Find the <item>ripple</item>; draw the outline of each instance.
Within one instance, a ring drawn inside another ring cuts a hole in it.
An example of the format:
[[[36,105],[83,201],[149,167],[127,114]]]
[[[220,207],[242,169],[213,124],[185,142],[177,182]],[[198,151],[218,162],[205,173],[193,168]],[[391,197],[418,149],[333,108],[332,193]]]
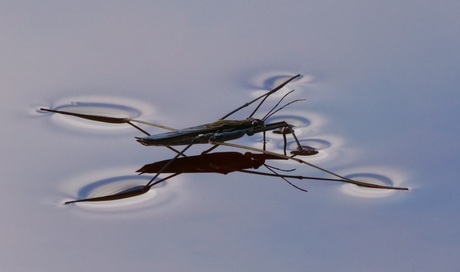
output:
[[[331,147],[332,145],[332,143],[326,140],[322,139],[304,139],[299,141],[302,146],[309,146],[313,147],[317,150],[319,151],[327,149]],[[289,142],[287,147],[291,150],[295,150],[297,147],[297,142],[293,141]]]
[[[297,111],[290,111],[281,115],[277,115],[269,118],[268,123],[272,123],[276,122],[285,121],[289,124],[294,125],[294,130],[297,136],[302,134],[307,135],[311,135],[321,133],[322,129],[327,123],[327,119],[321,115],[317,113],[313,112],[296,110]],[[269,133],[267,134],[273,134]]]
[[[68,181],[63,183],[64,185],[62,189],[69,195],[74,195],[74,197],[66,198],[61,203],[78,199],[83,199],[111,195],[134,188],[137,188],[148,183],[152,177],[141,175],[119,175],[123,167],[116,170],[103,170],[72,178]],[[172,194],[167,190],[168,184],[166,181],[153,187],[147,193],[133,197],[123,199],[97,202],[81,202],[69,204],[70,207],[75,206],[86,210],[97,211],[129,211],[145,209],[160,205],[168,204],[172,202]],[[131,168],[122,172],[129,173],[136,168]]]
[[[28,106],[27,112],[28,116],[35,117],[42,117],[46,114],[48,114],[48,112],[40,110],[40,108],[48,108],[49,106],[45,104],[34,104],[29,107]]]
[[[284,121],[291,125],[292,125],[296,128],[297,127],[305,127],[311,125],[311,121],[306,117],[300,116],[297,111],[297,114],[289,114],[277,115],[273,117],[271,117],[265,122],[268,123],[272,123]]]
[[[343,140],[336,136],[325,135],[317,138],[298,139],[302,147],[303,146],[316,149],[318,153],[314,155],[308,156],[308,161],[321,161],[330,160],[334,159],[338,157],[342,154],[342,148]],[[282,136],[275,139],[269,137],[268,140],[269,145],[267,145],[267,149],[274,152],[280,153],[280,154],[284,152],[284,142]],[[291,135],[287,135],[287,144],[286,149],[287,153],[297,150],[298,146],[296,142]],[[259,142],[262,142],[262,138],[258,138]],[[295,133],[297,136],[302,134]]]
[[[350,174],[344,175],[345,177],[356,180],[375,184],[388,186],[399,187],[405,187],[404,183],[406,179],[404,173],[398,171],[394,169],[385,168],[379,167],[361,167],[354,170],[349,170]],[[351,184],[344,184],[341,188],[342,192],[348,195],[361,198],[379,198],[392,196],[398,193],[398,190],[385,189],[381,189],[361,187]],[[407,193],[407,190],[402,192]]]
[[[324,160],[326,158],[330,157],[330,155],[328,151],[327,153],[327,149],[331,147],[332,144],[328,141],[320,139],[302,139],[304,140],[299,140],[301,146],[308,149],[315,150],[319,153],[316,154],[308,157],[312,157],[316,161],[320,160]],[[291,151],[295,151],[298,149],[298,145],[296,141],[295,140],[293,141],[289,141],[287,145],[287,150]]]
[[[58,102],[56,106],[45,106],[45,109],[49,107],[55,110],[67,111],[75,113],[95,115],[120,118],[127,118],[132,119],[147,115],[151,115],[152,107],[139,101],[127,98],[95,96],[86,96],[84,97],[68,98]],[[49,113],[48,112],[40,111],[38,106],[35,110],[37,113],[51,115],[54,122],[62,126],[71,129],[78,129],[78,131],[85,129],[93,131],[120,130],[128,130],[132,131],[132,127],[125,124],[109,124],[101,122],[93,121],[66,115]]]
[[[274,71],[270,72],[264,73],[257,74],[259,75],[254,76],[250,82],[252,88],[261,89],[265,89],[270,90],[276,87],[284,82],[293,76],[297,74],[297,72],[281,71]],[[305,74],[301,73],[301,77],[296,79],[290,83],[296,84],[296,86],[301,85],[305,85],[310,83],[314,81],[314,76],[309,74]]]
[[[118,118],[136,118],[141,115],[141,111],[131,107],[123,105],[112,104],[106,103],[82,102],[76,102],[69,105],[58,106],[54,109],[58,110],[67,111],[78,113],[81,113],[93,115],[97,115],[108,116]]]
[[[250,85],[256,90],[251,92],[251,97],[255,98],[265,94],[283,83],[294,76],[297,73],[290,73],[282,72],[284,73],[272,74],[263,74],[258,76],[254,79]],[[301,75],[301,77],[295,79],[279,90],[271,95],[270,94],[270,98],[278,100],[279,99],[289,92],[298,88],[302,88],[308,83],[312,80],[312,77],[307,75]]]

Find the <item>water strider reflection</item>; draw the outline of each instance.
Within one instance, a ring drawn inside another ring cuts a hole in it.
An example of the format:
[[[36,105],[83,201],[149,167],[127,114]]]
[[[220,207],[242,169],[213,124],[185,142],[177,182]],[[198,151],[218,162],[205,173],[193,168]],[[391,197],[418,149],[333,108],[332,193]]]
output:
[[[164,174],[170,174],[165,177],[157,179],[157,174],[145,184],[137,184],[133,186],[123,186],[118,188],[119,190],[110,194],[88,197],[90,194],[80,194],[84,198],[65,202],[67,204],[82,202],[97,202],[119,200],[138,196],[149,192],[152,187],[157,186],[172,178],[184,173],[216,173],[225,175],[234,172],[240,172],[250,174],[275,177],[285,181],[290,185],[302,191],[307,191],[289,180],[308,180],[331,181],[352,184],[362,187],[376,189],[399,190],[407,190],[407,188],[392,186],[391,179],[386,179],[385,184],[371,183],[360,181],[359,180],[365,180],[366,176],[357,176],[363,178],[358,180],[351,175],[344,177],[319,167],[315,166],[318,170],[328,173],[333,176],[331,178],[307,176],[292,174],[295,169],[282,169],[269,164],[268,161],[285,160],[293,160],[302,163],[310,164],[300,159],[293,157],[283,156],[278,154],[264,153],[254,153],[248,152],[244,153],[234,152],[215,152],[192,156],[180,157],[173,159],[159,161],[145,165],[136,171],[140,175],[148,173],[153,174],[161,173]],[[82,191],[94,192],[94,187],[101,187],[105,182],[101,181],[99,185],[92,184],[93,189],[88,188]],[[265,171],[257,170],[264,167]],[[116,182],[113,180],[108,183]],[[113,186],[110,190],[114,191]]]

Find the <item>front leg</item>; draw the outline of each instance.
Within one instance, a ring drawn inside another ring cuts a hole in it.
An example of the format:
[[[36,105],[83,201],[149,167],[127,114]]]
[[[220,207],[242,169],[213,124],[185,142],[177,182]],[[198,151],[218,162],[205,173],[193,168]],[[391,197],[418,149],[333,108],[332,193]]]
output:
[[[270,131],[279,132],[275,129],[280,129],[283,136],[284,144],[284,155],[286,155],[287,140],[286,137],[287,134],[292,134],[297,144],[297,150],[291,152],[292,156],[301,155],[308,156],[317,154],[319,152],[315,148],[308,146],[301,146],[300,142],[294,132],[293,126],[284,121],[268,124],[264,124],[260,126],[248,129],[246,133],[249,137],[257,133],[264,132],[264,146],[263,150],[265,150],[265,132]]]

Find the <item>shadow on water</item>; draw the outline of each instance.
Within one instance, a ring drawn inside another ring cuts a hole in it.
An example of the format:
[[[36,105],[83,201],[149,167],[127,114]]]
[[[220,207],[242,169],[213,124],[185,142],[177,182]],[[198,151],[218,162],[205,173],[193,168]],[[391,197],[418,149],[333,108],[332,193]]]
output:
[[[78,198],[80,199],[87,198],[94,194],[95,191],[98,191],[99,188],[107,188],[107,190],[120,190],[122,191],[130,188],[122,188],[127,186],[126,184],[121,186],[112,186],[113,189],[110,189],[110,185],[114,185],[116,184],[121,185],[120,183],[124,182],[131,181],[130,184],[139,183],[139,185],[135,185],[135,187],[140,186],[145,186],[140,183],[146,183],[151,179],[148,177],[136,175],[127,175],[125,176],[121,176],[108,178],[97,181],[87,185],[80,189],[78,193]],[[167,184],[162,184],[157,187],[165,186]],[[117,193],[116,191],[112,193]]]
[[[109,201],[123,199],[132,197],[147,193],[150,190],[144,185],[152,178],[136,175],[128,175],[124,176],[112,177],[93,182],[85,186],[78,191],[78,198],[75,200],[67,201],[63,204],[69,204],[79,202],[96,202]],[[156,188],[165,186],[165,183],[161,183]]]
[[[79,197],[77,200],[68,201],[64,204],[69,204],[79,202],[96,202],[109,201],[129,198],[143,194],[147,192],[154,186],[164,186],[164,181],[172,177],[185,173],[211,173],[228,174],[232,172],[240,172],[250,174],[280,178],[298,190],[307,192],[306,190],[288,180],[307,180],[330,181],[353,184],[362,187],[381,189],[408,190],[407,188],[395,187],[389,178],[376,174],[354,174],[344,177],[296,158],[276,154],[262,153],[258,154],[247,152],[244,154],[236,152],[216,152],[198,155],[159,161],[150,164],[146,164],[137,171],[141,174],[150,173],[156,173],[171,174],[168,177],[156,180],[157,175],[153,178],[141,176],[121,176],[104,179],[94,182],[83,187],[78,193]],[[266,160],[286,160],[293,159],[330,174],[334,177],[329,178],[295,175],[287,172],[295,171],[295,169],[283,169],[267,164]],[[380,181],[375,183],[362,182],[358,180],[371,180]],[[267,171],[257,171],[255,170],[263,167]]]

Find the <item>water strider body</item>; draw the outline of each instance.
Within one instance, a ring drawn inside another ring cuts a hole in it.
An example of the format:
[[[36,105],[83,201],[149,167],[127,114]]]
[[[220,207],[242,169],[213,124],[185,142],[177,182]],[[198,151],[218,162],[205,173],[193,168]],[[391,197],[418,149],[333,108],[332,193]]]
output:
[[[136,137],[137,141],[146,146],[162,146],[169,145],[173,146],[178,145],[188,145],[192,143],[197,144],[206,144],[212,142],[223,142],[237,139],[246,135],[251,136],[256,133],[285,127],[290,125],[285,122],[279,122],[270,124],[266,124],[260,119],[248,118],[244,120],[219,120],[215,122],[183,129],[179,129],[175,131],[157,134],[144,137]]]

